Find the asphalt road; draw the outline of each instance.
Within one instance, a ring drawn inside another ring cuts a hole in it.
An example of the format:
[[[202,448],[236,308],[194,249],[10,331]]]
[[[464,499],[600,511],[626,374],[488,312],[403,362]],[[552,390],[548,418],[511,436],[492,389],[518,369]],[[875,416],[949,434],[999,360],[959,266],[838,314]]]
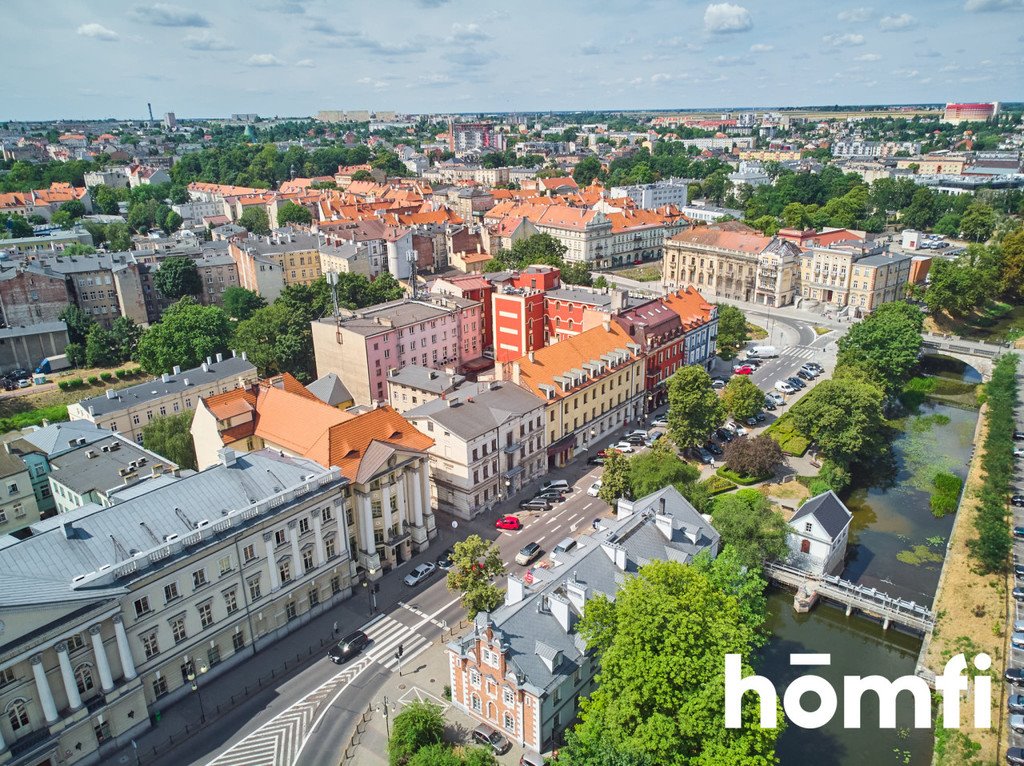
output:
[[[1018,365],[1017,379],[1018,383],[1018,404],[1015,415],[1015,429],[1024,431],[1024,391],[1024,373]],[[1024,458],[1015,458],[1013,490],[1013,494],[1024,493]],[[1011,644],[1008,667],[1024,667],[1024,650]],[[1010,506],[1012,526],[1024,526],[1024,508]],[[1024,602],[1014,599],[1014,606],[1010,611],[1013,622],[1024,620]],[[1024,540],[1014,539],[1014,564],[1024,563]],[[1015,747],[1024,747],[1024,734],[1010,730],[1009,735],[1009,745]],[[1009,684],[1004,684],[1002,689],[1005,695],[1024,694],[1024,686],[1016,686]],[[1014,586],[1024,586],[1024,578],[1014,578]],[[1001,711],[1001,715],[1010,716],[1005,703]],[[1024,446],[1024,442],[1014,442],[1014,448]],[[1012,633],[1013,624],[1009,626]]]

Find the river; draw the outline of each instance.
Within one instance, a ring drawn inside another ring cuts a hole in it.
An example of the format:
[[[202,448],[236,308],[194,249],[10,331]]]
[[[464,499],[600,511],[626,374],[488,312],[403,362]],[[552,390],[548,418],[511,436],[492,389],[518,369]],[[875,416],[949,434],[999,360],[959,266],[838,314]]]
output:
[[[879,623],[860,617],[846,618],[843,609],[819,603],[810,614],[798,615],[792,610],[792,592],[772,589],[769,598],[771,640],[755,663],[758,672],[772,679],[780,693],[801,670],[826,677],[838,691],[839,707],[833,722],[821,730],[805,731],[790,725],[779,739],[778,750],[782,765],[827,764],[831,766],[886,766],[893,764],[920,766],[931,763],[933,743],[932,730],[910,728],[910,704],[905,704],[895,730],[878,730],[877,706],[865,695],[861,730],[847,730],[842,727],[842,676],[879,674],[891,678],[913,674],[922,640],[895,630],[883,631]],[[929,503],[931,479],[937,471],[949,471],[964,478],[970,458],[978,411],[927,400],[916,413],[899,420],[900,433],[893,443],[896,477],[865,477],[866,486],[853,489],[845,499],[854,516],[845,578],[929,605],[933,598],[953,517],[934,518]],[[832,660],[830,668],[790,668],[789,654],[803,652],[830,653]],[[962,382],[977,382],[960,371],[943,371],[940,379],[958,375]],[[804,704],[813,710],[815,698],[809,694]]]

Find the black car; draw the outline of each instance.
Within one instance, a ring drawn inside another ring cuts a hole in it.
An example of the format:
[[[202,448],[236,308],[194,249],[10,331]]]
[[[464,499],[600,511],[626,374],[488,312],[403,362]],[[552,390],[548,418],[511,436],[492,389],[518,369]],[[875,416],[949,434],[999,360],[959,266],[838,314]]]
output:
[[[1006,760],[1007,764],[1011,764],[1013,766],[1024,765],[1024,748],[1018,747],[1012,747],[1007,749],[1006,754]]]
[[[773,400],[766,398],[763,406],[765,410],[773,411],[777,409],[777,406]]]
[[[790,377],[785,380],[796,389],[802,389],[806,387],[804,381],[797,377]]]
[[[1012,505],[1019,507],[1024,507],[1024,494],[1016,494],[1012,496],[1010,501]]]
[[[1024,431],[1014,431],[1013,435],[1013,439],[1016,440],[1024,440]]]
[[[704,445],[704,449],[716,456],[721,456],[723,453],[723,449],[713,442],[709,441]]]
[[[1015,600],[1020,601],[1024,601],[1024,587],[1018,586],[1013,589],[1012,594]]]
[[[357,630],[344,637],[341,641],[329,650],[328,655],[332,662],[336,664],[342,664],[356,656],[369,644],[369,638],[364,632]]]
[[[808,381],[812,380],[814,376],[809,372],[802,369],[796,373],[798,378]]]
[[[437,557],[436,564],[439,569],[447,571],[453,566],[453,548],[449,547],[442,552],[441,555]]]
[[[733,433],[727,430],[722,428],[717,428],[714,433],[721,440],[725,442],[731,442],[734,437]]]
[[[586,460],[587,465],[595,465],[600,466],[605,464],[605,458],[600,456],[592,456]]]
[[[1020,578],[1024,578],[1024,565],[1020,564],[1014,564],[1014,573],[1016,577]]]
[[[1008,682],[1015,685],[1024,685],[1024,668],[1014,667],[1008,667],[1004,674],[1004,679]]]

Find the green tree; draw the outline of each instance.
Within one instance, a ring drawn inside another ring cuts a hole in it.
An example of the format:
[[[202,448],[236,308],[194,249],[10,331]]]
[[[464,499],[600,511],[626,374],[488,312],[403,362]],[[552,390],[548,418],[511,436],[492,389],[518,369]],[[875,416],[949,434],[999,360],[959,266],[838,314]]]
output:
[[[309,225],[312,221],[312,216],[309,210],[303,206],[289,200],[279,207],[277,214],[278,225],[282,227],[293,224]]]
[[[575,262],[564,264],[561,269],[561,281],[566,284],[584,286],[592,286],[593,280],[590,269],[586,263],[578,263]]]
[[[74,242],[64,248],[61,255],[71,256],[95,254],[97,252],[95,247],[78,242]]]
[[[724,450],[724,459],[728,469],[746,477],[762,478],[772,475],[776,466],[782,462],[783,456],[780,446],[775,440],[763,434],[755,437],[745,437],[738,438],[726,444]]]
[[[269,218],[265,209],[257,207],[249,206],[242,214],[236,223],[241,226],[253,234],[260,236],[265,236],[270,233]]]
[[[367,305],[374,305],[400,299],[405,295],[405,291],[393,275],[388,272],[383,272],[369,283],[367,291],[366,298],[369,302]]]
[[[503,590],[494,583],[493,579],[504,575],[506,571],[502,561],[500,552],[494,543],[482,539],[479,535],[473,534],[453,546],[452,566],[447,575],[447,587],[451,592],[461,592],[462,604],[471,620],[481,611],[491,612],[504,602]]]
[[[226,289],[222,295],[223,308],[229,317],[240,321],[248,319],[257,310],[266,306],[267,304],[264,298],[255,292],[239,286],[233,286]]]
[[[313,352],[310,323],[290,310],[280,301],[257,310],[248,318],[237,325],[234,338],[234,347],[239,351],[245,351],[249,360],[258,368],[262,376],[269,376],[282,372],[290,372],[301,380],[309,379],[313,364]]]
[[[723,544],[732,546],[743,565],[759,570],[766,560],[785,560],[788,553],[788,527],[781,515],[773,511],[767,498],[755,489],[745,489],[722,495],[714,499],[712,507],[712,521],[721,536]]]
[[[408,704],[394,719],[390,738],[388,744],[389,766],[404,766],[417,752],[426,747],[442,743],[445,729],[445,722],[441,707],[427,702],[415,701]]]
[[[0,213],[0,239],[9,238],[18,238],[29,237],[33,235],[33,228],[31,224],[25,217],[16,214]]]
[[[232,333],[229,321],[221,308],[200,306],[194,299],[186,296],[168,308],[163,314],[161,321],[149,327],[143,334],[138,344],[137,353],[138,360],[142,367],[152,374],[167,372],[177,365],[186,368],[198,366],[206,357],[227,350]]]
[[[68,211],[58,210],[52,214],[50,221],[51,225],[64,229],[69,229],[74,226],[75,220]]]
[[[596,763],[684,766],[691,764],[775,764],[774,744],[781,729],[760,729],[756,699],[748,695],[743,704],[743,728],[727,729],[724,725],[724,656],[733,652],[747,658],[764,640],[765,602],[762,593],[764,581],[755,569],[743,570],[737,557],[727,549],[714,562],[702,556],[692,565],[654,560],[624,582],[613,601],[600,594],[588,601],[578,631],[601,662],[595,691],[581,699],[581,716],[558,760],[569,766],[591,766]],[[608,761],[608,753],[622,756]]]
[[[918,308],[902,300],[882,305],[862,321],[854,325],[838,343],[837,368],[849,364],[857,364],[870,371],[874,379],[881,383],[887,393],[894,393],[909,376],[911,371],[917,364],[922,341],[923,314]]]
[[[750,222],[751,227],[761,232],[766,236],[770,237],[775,235],[778,231],[780,227],[778,219],[774,216],[768,215],[764,215]]]
[[[153,280],[155,287],[166,298],[170,300],[177,300],[185,296],[197,296],[201,294],[203,289],[202,280],[195,263],[192,259],[185,256],[173,256],[162,261]]]
[[[722,402],[728,412],[738,419],[745,420],[762,411],[764,407],[765,395],[752,381],[749,376],[738,375],[729,380],[722,392]]]
[[[944,311],[958,315],[965,314],[985,304],[997,286],[997,275],[984,268],[980,268],[969,255],[963,255],[953,260],[935,259],[929,273],[929,283],[923,299],[931,312],[936,313]]]
[[[91,316],[75,305],[69,305],[59,313],[58,319],[66,323],[70,341],[84,346],[90,330],[94,323]]]
[[[610,287],[610,284],[604,275],[599,275],[593,282],[593,287],[597,289],[606,289]]]
[[[933,228],[933,232],[946,236],[956,238],[960,236],[961,228],[961,215],[951,211],[942,215],[935,224]]]
[[[713,431],[725,420],[725,406],[711,385],[711,378],[701,366],[687,365],[679,369],[669,378],[668,385],[669,410],[668,414],[669,434],[680,448],[689,448],[705,442]]]
[[[700,470],[680,459],[671,447],[669,440],[660,438],[650,450],[632,456],[629,460],[629,484],[632,498],[641,498],[668,486],[674,486],[685,495],[684,489],[699,480]]]
[[[116,222],[107,225],[105,229],[105,234],[110,250],[116,252],[122,252],[130,250],[132,245],[131,232],[127,224]]]
[[[1004,237],[1001,243],[1002,263],[1000,278],[1001,291],[1010,298],[1017,299],[1024,298],[1024,226],[1020,226]]]
[[[513,269],[520,269],[533,264],[541,264],[562,267],[564,258],[567,248],[551,235],[544,233],[530,236],[514,242],[510,250],[499,250],[490,263],[497,265],[494,270]]]
[[[84,203],[77,199],[73,199],[62,203],[58,209],[61,212],[66,213],[70,216],[72,220],[77,220],[86,214],[86,209]]]
[[[745,316],[741,310],[728,304],[718,304],[718,327],[717,346],[718,354],[724,359],[728,360],[735,357],[737,351],[749,338]]]
[[[620,497],[626,496],[631,492],[629,459],[624,453],[610,448],[606,453],[601,478],[602,485],[599,491],[599,497],[610,504],[614,505]]]
[[[961,230],[966,238],[975,242],[985,242],[991,237],[996,224],[996,214],[991,206],[979,200],[975,200],[969,204],[961,219]]]
[[[169,210],[161,223],[161,227],[166,234],[169,234],[179,229],[183,222],[182,217],[176,212],[172,210]]]
[[[831,379],[820,382],[813,392],[794,404],[789,414],[798,430],[815,441],[824,455],[837,464],[847,466],[853,462],[864,462],[875,456],[884,442],[886,424],[882,409],[884,393],[871,384],[849,379]]]
[[[101,325],[95,324],[90,328],[87,338],[85,347],[86,363],[92,367],[113,367],[121,362],[118,344],[111,332],[105,329]]]
[[[577,184],[582,187],[590,185],[602,172],[602,168],[600,160],[597,157],[589,156],[581,160],[575,167],[573,173],[573,177]]]
[[[118,363],[122,363],[134,358],[138,344],[144,329],[129,317],[122,316],[113,321],[111,328],[111,337],[116,346]]]
[[[197,470],[197,461],[190,429],[194,413],[187,412],[179,414],[155,419],[143,428],[143,447],[169,459],[183,469]]]
[[[364,170],[359,170],[352,174],[352,181],[371,181],[371,182],[375,180],[373,175],[370,171]]]
[[[453,750],[449,745],[438,743],[421,748],[407,760],[403,762],[407,766],[463,766],[464,762]]]

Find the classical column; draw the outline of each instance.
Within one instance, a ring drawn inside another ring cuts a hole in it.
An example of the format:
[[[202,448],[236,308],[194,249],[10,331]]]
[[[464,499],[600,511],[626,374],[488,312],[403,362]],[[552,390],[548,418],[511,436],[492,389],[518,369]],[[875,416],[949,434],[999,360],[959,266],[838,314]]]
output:
[[[106,693],[112,690],[114,686],[111,673],[108,657],[103,642],[101,632],[101,626],[98,624],[89,627],[89,632],[100,678],[102,691]]]
[[[367,555],[373,555],[376,551],[376,547],[374,542],[372,509],[369,495],[365,494],[356,494],[359,514],[359,523],[362,540],[363,550]]]
[[[314,530],[315,540],[315,549],[317,566],[323,566],[326,561],[326,552],[323,538],[321,514],[319,510],[314,510],[311,515]]]
[[[0,731],[0,755],[7,750],[7,746],[2,734],[2,731]]]
[[[42,664],[42,654],[37,654],[32,657],[30,661],[36,686],[44,716],[48,724],[53,724],[59,719],[53,696],[47,679],[45,670]]]
[[[56,650],[59,662],[60,669],[69,705],[72,710],[76,710],[82,707],[82,703],[77,684],[68,654],[67,644],[64,642],[56,644]]]
[[[394,523],[391,508],[391,488],[390,484],[381,479],[381,502],[382,514],[383,536],[386,541],[390,536],[390,531]]]
[[[343,501],[342,507],[336,509],[337,513],[337,517],[336,522],[340,539],[340,543],[349,558],[353,559],[353,553],[350,548],[350,539],[348,525],[348,511]],[[359,530],[357,525],[357,543],[358,539]]]
[[[395,484],[395,488],[397,500],[398,516],[401,523],[400,526],[403,528],[409,525],[409,509],[406,490],[406,479],[407,469],[404,469]]]
[[[299,546],[297,520],[293,519],[288,522],[288,528],[291,546],[293,565],[294,578],[297,579],[304,574],[304,568],[302,565],[301,554]]]
[[[122,615],[116,614],[113,618],[115,633],[119,656],[122,667],[124,678],[127,680],[131,680],[137,677],[137,673],[127,636],[123,623]]]
[[[409,469],[411,474],[413,514],[413,518],[414,526],[419,527],[423,526],[423,501],[422,490],[419,472],[419,465],[414,469]]]
[[[279,590],[281,586],[275,555],[275,548],[274,535],[270,532],[266,532],[263,536],[267,551],[267,560],[269,571],[269,575],[271,586],[271,592]]]
[[[428,462],[426,458],[421,458],[418,472],[419,476],[420,488],[422,499],[422,507],[426,513],[431,512],[429,480],[428,475]]]

